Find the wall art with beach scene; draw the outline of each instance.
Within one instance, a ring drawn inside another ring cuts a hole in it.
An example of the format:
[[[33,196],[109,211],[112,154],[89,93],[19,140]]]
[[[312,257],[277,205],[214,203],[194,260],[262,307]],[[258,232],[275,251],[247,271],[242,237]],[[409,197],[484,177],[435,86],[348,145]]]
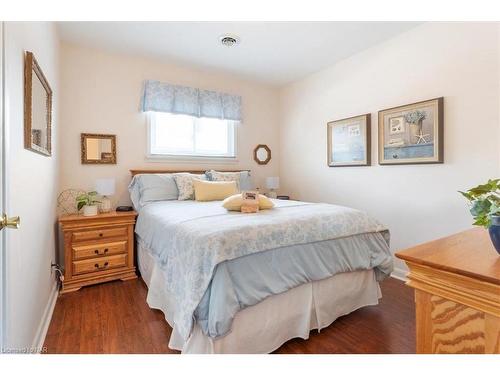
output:
[[[404,164],[439,163],[443,163],[443,128],[444,124],[443,97],[379,111],[378,116],[379,164],[385,165]]]
[[[371,114],[367,114],[329,122],[327,125],[328,148],[328,166],[333,167],[358,166],[367,166],[371,164]]]

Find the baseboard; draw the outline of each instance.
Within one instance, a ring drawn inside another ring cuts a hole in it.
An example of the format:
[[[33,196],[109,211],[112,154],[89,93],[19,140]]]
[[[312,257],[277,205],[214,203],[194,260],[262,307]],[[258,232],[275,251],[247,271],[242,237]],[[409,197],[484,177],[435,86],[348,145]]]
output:
[[[34,339],[32,344],[32,348],[36,350],[37,354],[41,352],[43,348],[45,339],[52,317],[53,313],[56,303],[58,295],[58,282],[55,282],[49,296],[49,299],[45,309]]]
[[[408,271],[404,269],[398,268],[394,268],[393,272],[391,273],[391,277],[392,277],[405,282],[408,280],[407,277]]]

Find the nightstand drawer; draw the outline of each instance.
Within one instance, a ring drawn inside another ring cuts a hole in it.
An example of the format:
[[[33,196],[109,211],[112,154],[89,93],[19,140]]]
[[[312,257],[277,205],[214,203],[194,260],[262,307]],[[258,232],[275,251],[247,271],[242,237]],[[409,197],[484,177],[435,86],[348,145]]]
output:
[[[72,241],[76,242],[79,241],[83,241],[103,239],[117,237],[123,237],[127,236],[127,227],[118,227],[114,228],[95,230],[77,232],[73,232],[72,237]]]
[[[118,255],[110,256],[77,261],[73,261],[73,274],[76,275],[107,270],[120,267],[125,267],[127,259],[127,254],[120,254]]]
[[[73,246],[73,259],[78,260],[88,258],[94,258],[102,256],[106,256],[124,253],[127,251],[127,241],[117,241],[119,242],[114,242],[98,244],[78,246]]]

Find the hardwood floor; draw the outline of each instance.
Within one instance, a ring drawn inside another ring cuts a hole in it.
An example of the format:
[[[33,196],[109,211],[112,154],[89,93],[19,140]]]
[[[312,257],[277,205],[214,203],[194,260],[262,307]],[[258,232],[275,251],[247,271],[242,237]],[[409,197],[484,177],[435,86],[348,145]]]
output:
[[[47,353],[180,353],[167,348],[171,329],[164,319],[163,313],[149,308],[146,302],[147,289],[141,279],[123,282],[117,281],[83,288],[76,292],[63,295],[58,299],[45,342]],[[309,340],[297,339],[290,340],[278,349],[276,353],[306,354],[311,353],[415,353],[415,320],[413,290],[397,280],[390,278],[381,283],[383,296],[378,306],[365,307],[338,319],[331,325],[320,332],[312,331]]]

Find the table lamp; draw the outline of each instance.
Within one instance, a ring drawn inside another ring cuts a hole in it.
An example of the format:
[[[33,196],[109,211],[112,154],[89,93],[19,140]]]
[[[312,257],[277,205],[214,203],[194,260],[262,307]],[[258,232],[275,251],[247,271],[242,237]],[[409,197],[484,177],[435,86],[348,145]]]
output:
[[[99,195],[103,196],[100,200],[100,212],[106,213],[111,211],[111,201],[107,196],[112,196],[115,192],[115,179],[111,178],[105,178],[101,179],[97,179],[95,183],[95,189]]]
[[[277,197],[277,193],[276,191],[279,187],[279,177],[267,177],[266,180],[266,185],[267,189],[269,189],[268,197],[272,198],[276,198]]]

